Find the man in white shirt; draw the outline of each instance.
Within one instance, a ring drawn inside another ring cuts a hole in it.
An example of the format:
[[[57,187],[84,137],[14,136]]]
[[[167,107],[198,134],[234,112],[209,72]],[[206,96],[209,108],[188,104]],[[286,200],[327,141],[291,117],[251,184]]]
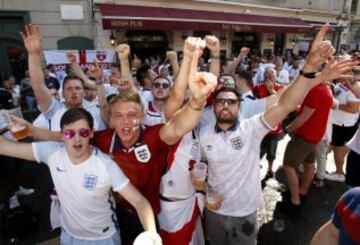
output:
[[[289,75],[290,81],[291,83],[298,74],[299,74],[300,68],[300,62],[299,58],[294,58],[293,62],[289,70]]]
[[[31,143],[33,144],[13,142],[0,137],[0,154],[28,160],[46,163],[49,167],[60,201],[60,218],[62,230],[60,244],[93,244],[97,242],[103,244],[121,244],[115,212],[115,203],[111,191],[118,193],[134,206],[145,230],[152,232],[155,239],[160,243],[161,239],[156,233],[154,214],[148,201],[142,196],[112,159],[98,149],[89,145],[90,139],[93,135],[93,119],[90,113],[80,108],[72,108],[65,112],[60,121],[63,143],[47,142]]]
[[[70,108],[84,108],[90,112],[94,118],[95,122],[95,130],[105,129],[106,127],[100,116],[100,112],[99,108],[93,107],[85,107],[84,102],[85,93],[84,92],[84,83],[81,78],[74,76],[68,76],[64,79],[62,89],[63,87],[63,92],[64,102],[60,102],[56,100],[51,96],[50,92],[45,83],[43,72],[41,68],[41,52],[42,48],[41,41],[41,34],[38,26],[26,25],[25,28],[25,33],[21,33],[22,38],[28,54],[29,71],[32,82],[32,86],[39,108],[47,120],[51,120],[50,125],[50,129],[56,131],[60,130],[59,122],[61,117],[64,113],[64,112]]]
[[[263,204],[260,180],[259,158],[260,152],[260,142],[267,132],[274,129],[288,114],[295,109],[309,89],[323,81],[334,79],[353,67],[354,63],[346,63],[341,66],[334,65],[323,70],[321,74],[314,78],[299,76],[289,86],[281,96],[276,106],[271,107],[263,113],[246,120],[239,120],[238,116],[240,95],[233,88],[222,88],[215,93],[213,106],[216,117],[216,123],[200,126],[200,148],[208,162],[208,185],[223,199],[210,209],[206,209],[206,233],[212,245],[241,244],[256,244],[257,229],[256,212]],[[321,30],[315,39],[307,62],[304,66],[304,71],[308,73],[317,71],[322,58],[326,59],[332,54],[334,50],[330,43],[322,41],[328,27],[326,24]]]
[[[277,57],[276,60],[275,64],[276,76],[276,82],[281,84],[284,85],[288,85],[290,81],[289,80],[289,73],[283,66],[283,58],[281,57]]]

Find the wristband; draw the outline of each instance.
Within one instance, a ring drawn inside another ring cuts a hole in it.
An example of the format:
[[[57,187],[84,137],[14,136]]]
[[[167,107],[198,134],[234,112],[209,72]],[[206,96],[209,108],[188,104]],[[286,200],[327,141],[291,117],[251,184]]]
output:
[[[300,70],[299,74],[304,77],[307,78],[312,79],[316,77],[317,73],[318,72],[305,72],[302,70]]]

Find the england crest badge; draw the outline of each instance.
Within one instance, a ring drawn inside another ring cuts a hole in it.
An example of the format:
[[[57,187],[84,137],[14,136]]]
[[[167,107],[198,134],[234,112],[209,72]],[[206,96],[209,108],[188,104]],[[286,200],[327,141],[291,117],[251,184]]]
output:
[[[83,183],[83,187],[87,190],[91,191],[96,188],[98,181],[98,176],[91,174],[85,174],[84,176]]]
[[[139,162],[146,163],[150,160],[151,156],[151,154],[147,145],[146,144],[135,148],[134,151],[136,158]]]
[[[243,143],[241,138],[242,137],[238,136],[236,137],[235,137],[231,139],[230,140],[232,146],[235,150],[239,150],[243,147]]]

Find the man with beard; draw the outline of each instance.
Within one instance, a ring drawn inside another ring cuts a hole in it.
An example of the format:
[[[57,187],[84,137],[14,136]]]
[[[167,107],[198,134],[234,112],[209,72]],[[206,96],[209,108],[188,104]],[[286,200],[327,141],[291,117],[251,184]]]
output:
[[[261,186],[259,157],[261,140],[270,130],[274,130],[278,124],[285,118],[287,114],[295,109],[309,89],[325,81],[331,80],[337,77],[350,77],[343,74],[354,66],[354,62],[343,62],[326,66],[321,72],[314,76],[318,69],[319,65],[330,58],[334,51],[330,42],[322,41],[329,25],[325,25],[318,34],[313,43],[307,62],[303,68],[302,75],[297,77],[281,96],[277,104],[263,113],[241,121],[238,118],[239,102],[240,96],[234,88],[222,88],[215,93],[213,106],[217,123],[205,125],[199,129],[200,147],[203,159],[208,161],[208,186],[207,207],[205,212],[206,222],[206,232],[211,245],[244,244],[256,244],[257,231],[256,211],[263,206]],[[215,197],[208,195],[215,192],[218,198],[214,203],[211,199]]]
[[[145,119],[144,124],[150,126],[162,123],[164,123],[163,112],[164,107],[166,102],[169,97],[170,87],[170,81],[166,78],[162,77],[158,76],[160,77],[155,78],[152,85],[151,91],[153,99],[150,101],[146,102],[145,109]]]

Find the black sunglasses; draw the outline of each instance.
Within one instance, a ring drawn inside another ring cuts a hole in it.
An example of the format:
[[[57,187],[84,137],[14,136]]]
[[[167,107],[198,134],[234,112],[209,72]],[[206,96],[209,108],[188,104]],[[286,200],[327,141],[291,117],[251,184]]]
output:
[[[236,99],[230,99],[218,98],[216,99],[215,100],[215,104],[218,105],[224,106],[225,104],[225,103],[229,105],[230,106],[234,106],[240,101]]]
[[[167,89],[171,86],[167,83],[155,83],[153,84],[154,88],[158,89],[161,88]]]

